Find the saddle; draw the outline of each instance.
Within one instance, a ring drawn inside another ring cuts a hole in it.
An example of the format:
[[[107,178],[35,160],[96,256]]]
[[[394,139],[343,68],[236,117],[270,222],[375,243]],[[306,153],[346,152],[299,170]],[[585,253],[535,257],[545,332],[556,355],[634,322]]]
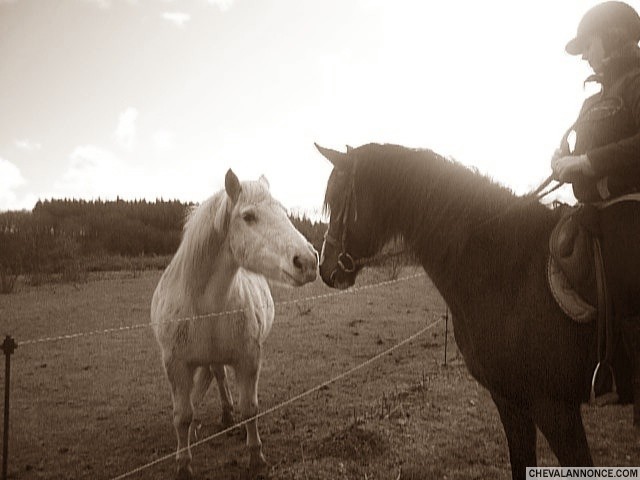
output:
[[[549,241],[549,247],[550,253],[548,267],[548,278],[551,291],[556,301],[565,313],[574,320],[581,323],[586,323],[595,320],[597,312],[598,298],[596,275],[597,260],[596,256],[599,252],[599,246],[597,236],[597,220],[593,214],[582,207],[574,208],[566,207],[561,217],[551,234]]]
[[[612,364],[614,352],[614,340],[612,304],[607,289],[599,238],[598,211],[591,204],[573,208],[567,207],[551,234],[549,241],[550,255],[548,265],[548,280],[551,291],[557,303],[566,314],[575,321],[582,323],[597,321],[598,364],[593,374],[590,398],[592,404],[616,403],[618,399],[617,389]]]

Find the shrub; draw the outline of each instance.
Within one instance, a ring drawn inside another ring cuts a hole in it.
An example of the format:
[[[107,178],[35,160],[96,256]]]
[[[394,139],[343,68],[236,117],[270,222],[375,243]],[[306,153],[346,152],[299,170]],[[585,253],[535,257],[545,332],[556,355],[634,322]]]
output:
[[[13,292],[15,288],[16,282],[18,275],[13,273],[8,269],[0,269],[0,294],[9,294]]]

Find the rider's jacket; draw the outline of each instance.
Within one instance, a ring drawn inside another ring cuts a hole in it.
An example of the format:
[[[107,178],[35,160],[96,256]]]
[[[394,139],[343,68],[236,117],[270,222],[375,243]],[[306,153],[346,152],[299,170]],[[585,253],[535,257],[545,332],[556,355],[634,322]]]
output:
[[[579,174],[572,181],[574,194],[580,202],[592,202],[610,199],[628,193],[640,191],[640,58],[634,56],[612,59],[603,75],[594,78],[603,85],[600,92],[586,99],[576,120],[563,139],[564,148],[568,148],[567,137],[570,131],[575,131],[575,147],[571,153],[575,155],[586,153],[596,174],[593,178]]]

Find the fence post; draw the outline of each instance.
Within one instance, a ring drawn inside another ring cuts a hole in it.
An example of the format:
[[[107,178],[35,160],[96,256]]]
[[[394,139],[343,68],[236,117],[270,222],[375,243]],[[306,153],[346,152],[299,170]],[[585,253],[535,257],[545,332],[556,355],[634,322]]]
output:
[[[447,366],[447,356],[448,336],[448,322],[449,314],[448,305],[446,308],[444,317],[445,321],[445,334],[444,355],[444,365]]]
[[[4,424],[3,447],[2,474],[2,480],[7,480],[8,476],[8,453],[9,431],[9,409],[10,387],[10,357],[14,352],[17,346],[17,344],[11,336],[7,335],[1,347],[5,356],[5,379],[4,412]]]

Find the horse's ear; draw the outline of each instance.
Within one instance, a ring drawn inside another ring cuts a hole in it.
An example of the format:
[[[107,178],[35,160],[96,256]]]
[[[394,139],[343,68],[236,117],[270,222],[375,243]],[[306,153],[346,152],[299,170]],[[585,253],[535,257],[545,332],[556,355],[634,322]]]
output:
[[[347,154],[330,149],[322,147],[316,143],[314,143],[315,146],[321,154],[331,162],[335,167],[340,168],[346,168],[348,159]]]
[[[346,145],[346,150],[348,155],[353,149],[354,151],[354,148],[352,146],[348,145]]]
[[[259,179],[259,180],[268,190],[270,187],[270,185],[265,175],[261,175]]]
[[[229,169],[225,176],[225,189],[228,195],[231,199],[234,204],[236,203],[239,197],[241,190],[241,186],[239,181],[232,169]]]

